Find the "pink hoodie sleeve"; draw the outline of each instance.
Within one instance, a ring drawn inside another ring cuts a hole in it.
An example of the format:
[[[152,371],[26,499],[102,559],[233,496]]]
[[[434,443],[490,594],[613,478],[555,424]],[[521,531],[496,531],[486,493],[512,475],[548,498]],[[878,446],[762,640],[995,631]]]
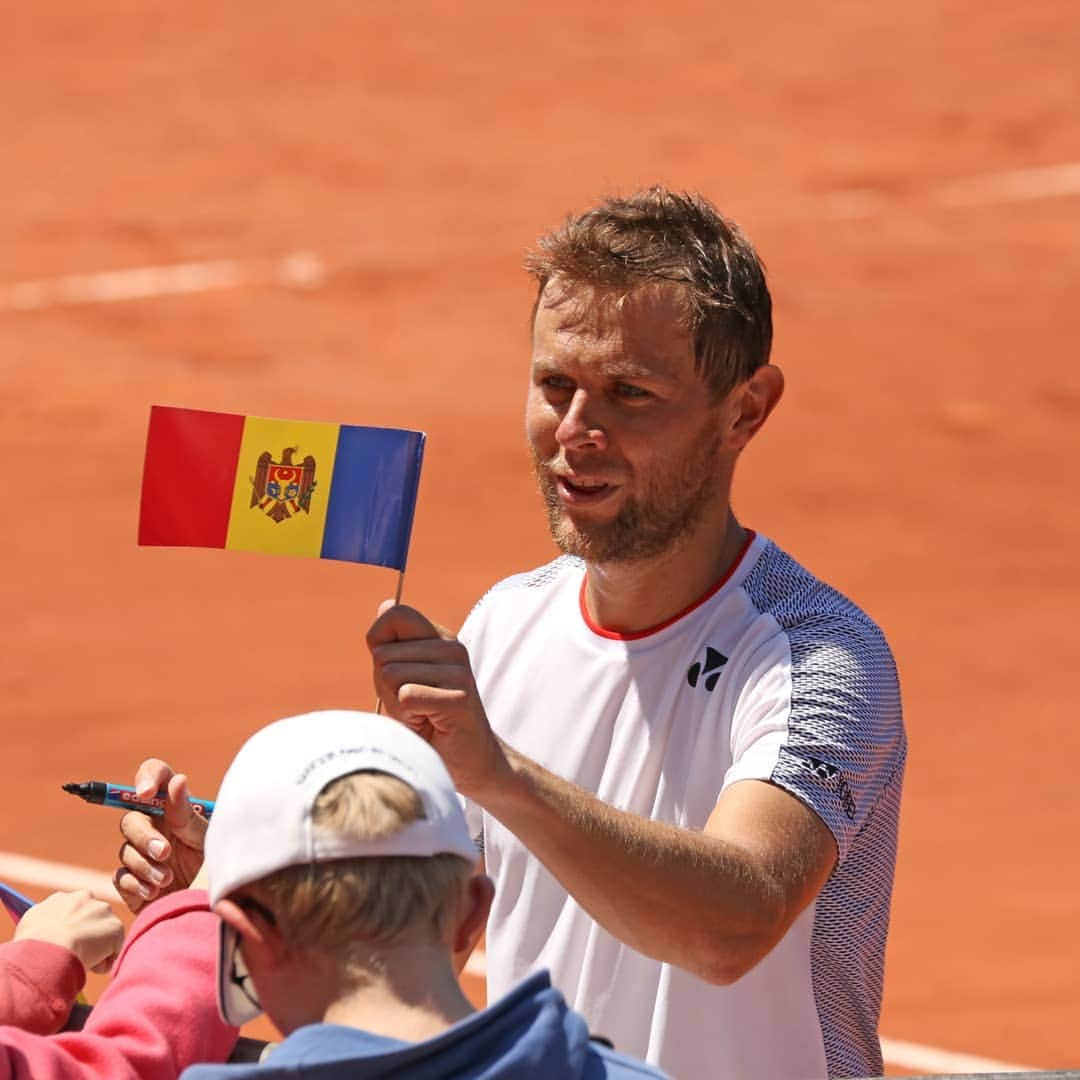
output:
[[[67,948],[48,942],[27,939],[0,944],[0,1024],[15,1026],[36,1034],[45,1035],[58,1031],[65,1023],[77,995],[85,983],[85,970],[79,958]]]
[[[0,1080],[174,1080],[187,1065],[199,1062],[224,1062],[235,1043],[238,1030],[225,1024],[218,1014],[216,999],[216,966],[219,919],[208,910],[206,892],[188,889],[152,903],[137,917],[115,967],[113,977],[82,1031],[43,1037],[11,1028],[0,1028]]]

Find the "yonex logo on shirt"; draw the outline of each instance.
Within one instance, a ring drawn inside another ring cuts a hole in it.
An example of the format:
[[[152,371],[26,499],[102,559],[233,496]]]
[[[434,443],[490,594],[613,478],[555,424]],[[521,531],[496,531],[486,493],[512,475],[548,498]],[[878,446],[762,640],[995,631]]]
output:
[[[810,757],[810,764],[811,770],[819,779],[829,781],[839,773],[838,767],[829,763],[816,758]]]
[[[706,646],[704,666],[701,661],[696,661],[692,664],[687,673],[687,681],[691,687],[696,687],[700,678],[704,676],[704,688],[711,693],[715,689],[724,665],[728,662],[729,658],[710,646]]]
[[[813,774],[819,779],[826,782],[837,780],[837,791],[845,813],[850,820],[855,820],[856,806],[850,787],[837,766],[814,757],[810,757],[807,764]]]

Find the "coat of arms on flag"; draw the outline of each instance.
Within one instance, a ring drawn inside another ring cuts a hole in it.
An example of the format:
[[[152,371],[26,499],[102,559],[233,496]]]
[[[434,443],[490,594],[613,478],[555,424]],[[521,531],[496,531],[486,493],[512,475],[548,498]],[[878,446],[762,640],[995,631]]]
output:
[[[274,522],[279,523],[302,510],[309,515],[312,495],[316,484],[314,477],[316,464],[314,456],[308,454],[299,465],[295,465],[292,459],[297,447],[284,447],[280,462],[273,461],[271,453],[267,450],[260,454],[252,484],[251,508],[260,507]]]

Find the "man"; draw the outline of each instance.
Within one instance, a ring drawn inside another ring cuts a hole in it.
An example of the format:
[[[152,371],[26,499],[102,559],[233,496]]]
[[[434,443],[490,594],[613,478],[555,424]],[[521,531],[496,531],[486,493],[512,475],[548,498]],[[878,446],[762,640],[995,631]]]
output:
[[[439,751],[470,808],[497,891],[487,930],[489,992],[497,996],[529,970],[545,966],[595,1030],[680,1077],[774,1078],[869,1075],[882,1071],[877,1029],[906,745],[895,668],[883,635],[860,610],[736,519],[729,504],[735,463],[782,396],[783,375],[770,363],[771,304],[762,266],[745,236],[703,199],[656,188],[602,203],[542,240],[527,265],[538,280],[526,422],[539,484],[561,559],[496,586],[475,608],[457,641],[410,608],[385,605],[369,633],[377,691],[389,713],[424,736]]]
[[[454,954],[466,957],[482,929],[493,893],[490,879],[476,872],[477,853],[449,776],[433,749],[385,716],[330,710],[282,720],[256,733],[239,751],[224,779],[204,844],[210,899],[221,920],[217,987],[221,1014],[238,1025],[265,1011],[287,1038],[258,1065],[196,1065],[183,1074],[189,1080],[239,1080],[243,1078],[381,1076],[440,1078],[660,1077],[661,1073],[592,1044],[582,1017],[570,1012],[543,972],[534,975],[479,1014],[463,994],[455,973]]]

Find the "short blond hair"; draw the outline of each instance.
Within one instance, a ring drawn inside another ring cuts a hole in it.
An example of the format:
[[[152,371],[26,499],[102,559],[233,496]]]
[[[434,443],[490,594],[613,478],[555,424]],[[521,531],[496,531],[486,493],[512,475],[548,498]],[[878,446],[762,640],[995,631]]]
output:
[[[298,949],[347,950],[350,944],[388,946],[405,940],[435,942],[443,935],[447,922],[460,903],[473,869],[465,859],[452,853],[428,857],[406,856],[358,857],[287,867],[251,884],[249,893],[272,910],[287,946]],[[337,778],[320,793],[313,807],[313,821],[321,829],[367,839],[382,839],[426,815],[418,792],[397,777],[382,772],[362,771]]]
[[[582,214],[569,217],[561,227],[541,238],[526,258],[525,267],[539,282],[533,320],[550,281],[561,281],[560,292],[572,294],[581,286],[618,296],[645,287],[676,286],[686,309],[686,329],[692,339],[697,370],[702,374],[714,400],[719,400],[769,360],[772,342],[772,306],[763,263],[742,231],[699,193],[678,193],[656,185],[625,197],[609,197]]]

